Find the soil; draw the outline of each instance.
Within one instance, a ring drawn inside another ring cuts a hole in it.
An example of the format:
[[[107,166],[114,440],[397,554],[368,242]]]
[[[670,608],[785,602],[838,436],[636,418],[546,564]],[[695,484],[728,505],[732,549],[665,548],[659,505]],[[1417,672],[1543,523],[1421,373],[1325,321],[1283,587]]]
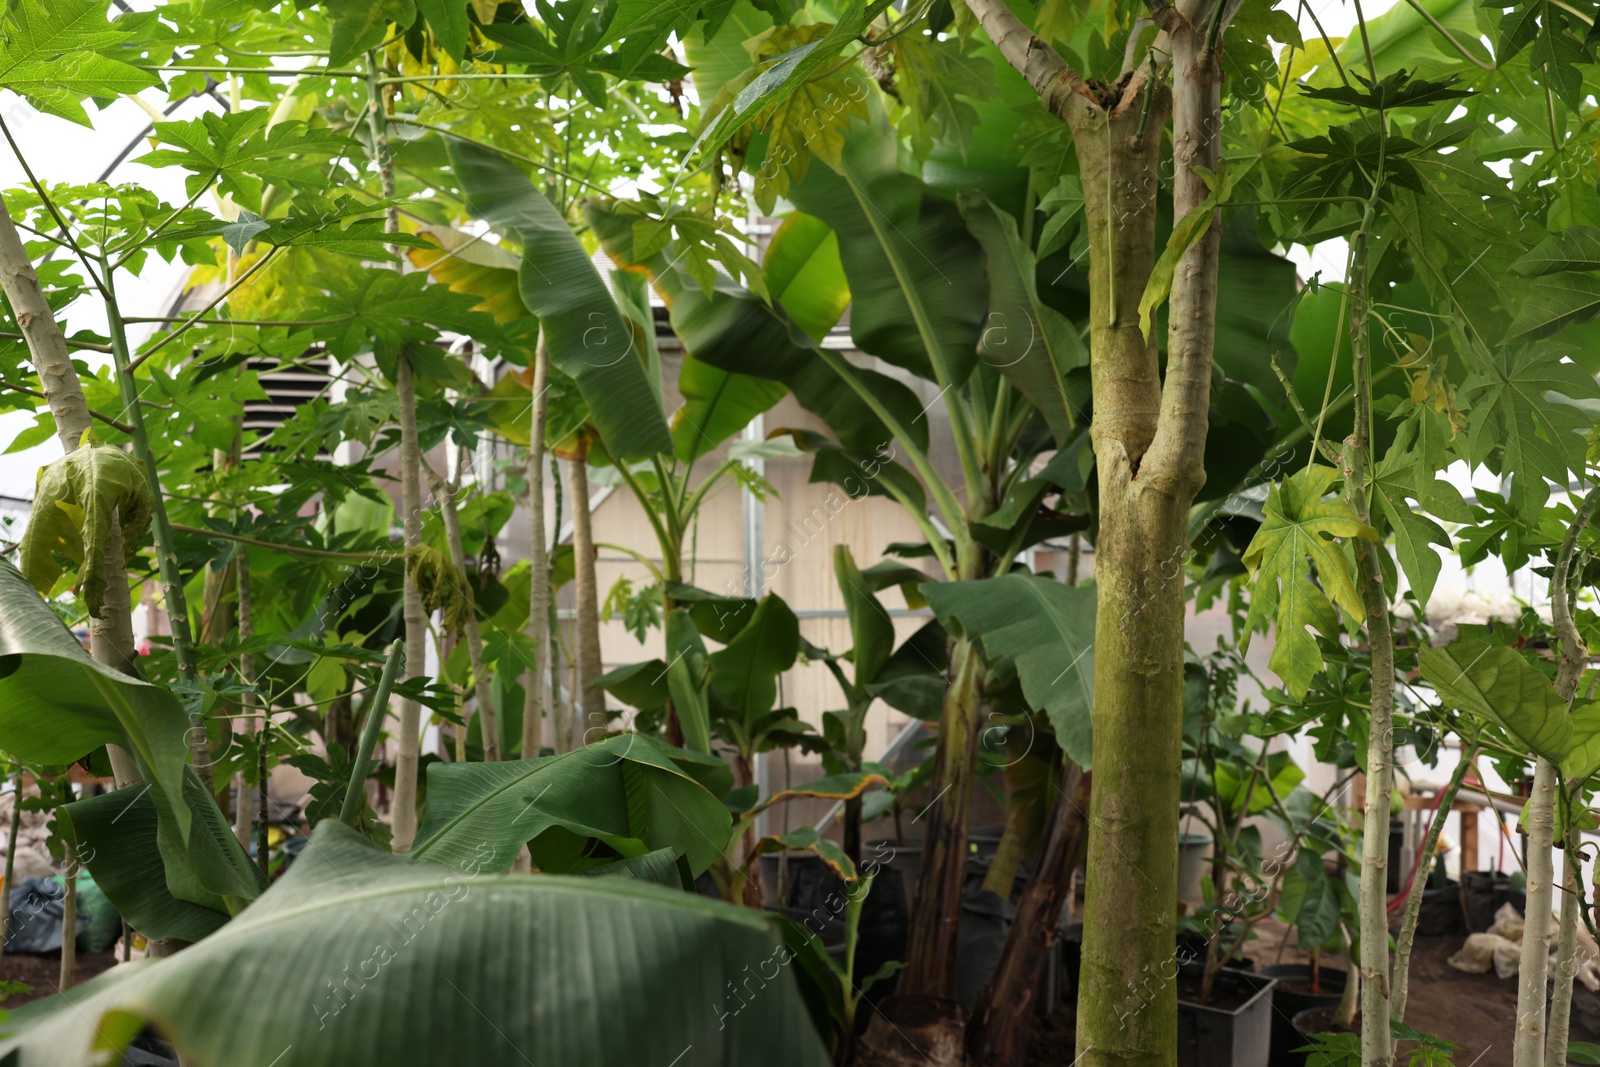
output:
[[[1359,1013],[1351,1024],[1339,1026],[1334,1023],[1335,1009],[1316,1009],[1305,1015],[1302,1024],[1302,1029],[1315,1033],[1360,1033],[1360,1018]]]
[[[1220,1011],[1229,1012],[1239,1008],[1256,995],[1257,988],[1244,982],[1228,981],[1224,973],[1217,976],[1212,985],[1210,1000],[1205,1002],[1207,1007]],[[1202,979],[1199,974],[1179,976],[1177,983],[1179,1000],[1192,1004],[1201,1002]]]
[[[60,968],[59,952],[47,954],[9,953],[0,958],[0,980],[23,982],[32,988],[30,992],[16,994],[5,999],[4,1007],[9,1009],[51,995],[57,991]],[[76,965],[76,982],[82,983],[112,967],[118,960],[114,950],[94,954],[78,953]]]

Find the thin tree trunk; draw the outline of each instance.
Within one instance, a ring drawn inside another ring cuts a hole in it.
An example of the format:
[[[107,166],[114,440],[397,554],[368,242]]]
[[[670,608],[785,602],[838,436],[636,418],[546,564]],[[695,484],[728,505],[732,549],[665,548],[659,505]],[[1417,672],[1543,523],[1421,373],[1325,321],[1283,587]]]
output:
[[[1513,1067],[1543,1067],[1545,1047],[1545,1024],[1553,878],[1554,798],[1559,779],[1559,771],[1555,764],[1541,757],[1537,761],[1528,812],[1525,924],[1520,963],[1517,1002],[1517,1019],[1513,1049]]]
[[[58,437],[67,453],[77,449],[92,420],[68,347],[8,210],[0,203],[0,284],[11,306],[41,381],[47,404],[55,420]]]
[[[427,617],[412,572],[413,559],[421,543],[421,455],[417,425],[415,382],[411,365],[403,352],[396,360],[396,385],[401,435],[400,475],[403,542],[406,555],[402,595],[407,681],[424,675],[426,661]],[[409,852],[417,827],[416,797],[420,754],[421,704],[413,699],[399,701],[395,785],[390,814],[394,852]],[[384,198],[393,198],[395,187],[387,128],[390,95],[379,86],[377,54],[369,52],[368,119]],[[398,232],[398,209],[390,208],[385,215],[385,232]],[[403,271],[403,261],[394,246],[390,246],[397,271]]]
[[[1354,539],[1357,579],[1364,605],[1370,657],[1370,709],[1359,900],[1363,1063],[1371,1067],[1386,1067],[1393,1062],[1386,892],[1393,767],[1394,652],[1388,600],[1378,559],[1379,547],[1364,539]],[[1367,330],[1370,235],[1376,200],[1368,200],[1361,231],[1354,236],[1350,321],[1355,426],[1343,449],[1345,499],[1358,519],[1369,523],[1370,437],[1372,422],[1371,365]]]
[[[499,728],[492,700],[490,681],[484,666],[482,643],[474,592],[468,580],[461,591],[466,604],[466,618],[463,624],[463,636],[467,644],[474,685],[485,762],[500,762]],[[457,570],[465,577],[467,566],[459,515],[456,505],[459,489],[459,469],[456,481],[446,481],[429,468],[428,473],[432,490],[439,499],[451,560]]]
[[[0,283],[28,347],[65,453],[76,450],[93,421],[67,345],[9,212],[0,202]],[[132,610],[119,517],[114,513],[104,559],[106,590],[100,616],[90,618],[91,652],[96,661],[137,677],[137,656],[132,627]],[[117,789],[143,780],[131,756],[121,746],[107,746]]]
[[[1541,1051],[1550,1067],[1564,1067],[1567,1057],[1572,987],[1576,961],[1576,932],[1580,907],[1581,879],[1576,878],[1581,859],[1575,833],[1568,827],[1562,844],[1566,854],[1558,946],[1558,956],[1546,1043]],[[1569,590],[1573,561],[1578,549],[1578,539],[1591,522],[1600,499],[1600,487],[1591,490],[1578,508],[1557,556],[1551,582],[1552,622],[1561,646],[1561,656],[1555,681],[1556,692],[1570,707],[1588,659],[1588,648],[1573,619]],[[1522,1035],[1522,1019],[1536,1002],[1523,1000],[1523,989],[1519,984],[1519,1043]],[[1533,904],[1533,883],[1530,864],[1528,895],[1530,929]],[[1542,1012],[1544,991],[1541,984],[1538,1003]],[[1567,787],[1575,791],[1581,783],[1571,782]],[[1549,930],[1547,918],[1543,931]],[[1518,1043],[1513,1055],[1522,1048]]]
[[[608,727],[605,690],[595,683],[603,672],[600,644],[598,597],[595,572],[596,558],[586,467],[586,447],[581,447],[578,456],[571,461],[574,528],[573,535],[575,592],[576,596],[576,642],[583,725],[582,744],[601,736]]]
[[[1580,895],[1584,890],[1578,872],[1581,860],[1576,850],[1570,849],[1566,851],[1566,861],[1562,885],[1563,891],[1559,922],[1557,958],[1545,1054],[1545,1067],[1566,1067],[1574,977],[1577,964],[1577,931],[1581,906]]]
[[[20,819],[22,808],[22,773],[19,769],[13,778],[14,792],[14,803],[6,851],[3,881],[0,881],[0,956],[4,955],[5,943],[9,935],[9,922],[11,914],[10,900],[13,890],[16,848],[20,827]]]
[[[1463,751],[1461,759],[1440,799],[1436,813],[1422,844],[1420,856],[1404,906],[1401,927],[1396,938],[1393,986],[1390,1008],[1392,1021],[1403,1023],[1408,994],[1409,967],[1419,915],[1433,856],[1446,819],[1472,762],[1472,753]]]
[[[1089,776],[1070,764],[1061,784],[1039,868],[1025,887],[993,977],[977,1004],[969,1048],[974,1061],[987,1067],[1020,1067],[1026,1060],[1037,1012],[1036,1000],[1046,960],[1056,945],[1074,869],[1083,856],[1087,838],[1086,812],[1090,802]]]
[[[77,883],[78,865],[75,851],[71,843],[63,841],[65,865],[64,876],[63,922],[58,985],[58,991],[70,990],[75,983],[76,969]]]
[[[552,653],[553,634],[549,619],[551,597],[545,510],[545,439],[548,409],[549,354],[542,334],[537,344],[531,390],[531,425],[527,475],[530,509],[530,603],[526,632],[534,647],[534,662],[526,675],[521,751],[524,759],[539,757],[543,742],[543,722],[546,690],[555,688],[555,657]]]
[[[253,636],[253,601],[247,552],[241,545],[236,570],[237,594],[237,626],[240,643],[248,642]],[[235,791],[235,835],[248,853],[252,824],[252,807],[244,773],[236,774]],[[239,669],[241,678],[246,685],[255,685],[254,654],[245,653],[240,656]],[[248,716],[259,710],[254,693],[246,693],[241,696],[241,710]],[[245,718],[245,728],[256,733],[258,746],[264,747],[259,719]]]

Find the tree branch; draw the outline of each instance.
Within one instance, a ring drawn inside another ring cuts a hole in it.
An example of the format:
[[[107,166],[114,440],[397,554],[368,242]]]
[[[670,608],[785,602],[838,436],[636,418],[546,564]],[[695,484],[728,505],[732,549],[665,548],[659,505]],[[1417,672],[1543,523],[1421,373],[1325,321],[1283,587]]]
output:
[[[964,0],[1001,54],[1022,74],[1050,112],[1065,120],[1074,112],[1086,109],[1100,110],[1101,106],[1087,82],[1059,53],[1038,37],[1010,11],[1003,0]]]

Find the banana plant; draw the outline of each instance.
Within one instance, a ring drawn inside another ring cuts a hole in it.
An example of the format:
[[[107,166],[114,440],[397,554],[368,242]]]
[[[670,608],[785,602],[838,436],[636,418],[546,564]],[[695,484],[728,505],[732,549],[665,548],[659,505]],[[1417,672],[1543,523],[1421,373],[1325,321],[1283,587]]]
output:
[[[593,1058],[612,1063],[639,1056],[666,1063],[690,1050],[715,1062],[767,1060],[823,1067],[830,1062],[787,964],[794,957],[769,922],[747,911],[640,880],[637,862],[607,878],[493,876],[472,849],[454,866],[391,857],[333,818],[318,826],[300,860],[232,924],[173,957],[125,964],[79,987],[70,998],[50,998],[14,1012],[0,1052],[24,1066],[84,1067],[119,1054],[148,1025],[174,1044],[186,1062],[264,1067],[288,1057],[312,1066],[379,1060],[410,1062],[461,1057],[495,1067]],[[739,1010],[724,1011],[730,992],[752,972],[770,973]],[[397,1017],[393,1006],[435,982],[447,991]],[[595,976],[594,982],[572,982],[573,966]],[[529,947],[507,956],[507,943]]]

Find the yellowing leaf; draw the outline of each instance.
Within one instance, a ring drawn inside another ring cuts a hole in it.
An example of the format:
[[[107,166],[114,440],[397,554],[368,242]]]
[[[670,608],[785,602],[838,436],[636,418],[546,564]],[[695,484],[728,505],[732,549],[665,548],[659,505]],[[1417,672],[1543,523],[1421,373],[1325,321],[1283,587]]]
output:
[[[118,514],[125,554],[131,554],[147,529],[151,515],[151,500],[144,472],[137,460],[121,450],[100,444],[87,435],[84,445],[41,469],[29,522],[20,545],[21,570],[32,585],[43,593],[53,588],[63,569],[58,557],[64,557],[80,567],[79,589],[91,616],[100,617],[106,586],[104,555],[110,537],[113,512]]]
[[[1358,520],[1348,505],[1340,500],[1323,500],[1339,473],[1328,467],[1314,466],[1272,487],[1264,506],[1265,519],[1242,559],[1252,577],[1252,600],[1242,648],[1247,649],[1251,634],[1276,622],[1276,645],[1268,663],[1293,697],[1303,696],[1314,676],[1324,667],[1324,659],[1308,626],[1331,638],[1339,633],[1338,607],[1358,622],[1366,619],[1363,603],[1355,582],[1352,563],[1336,539],[1355,537],[1377,540],[1376,530]],[[1314,563],[1317,582],[1311,581]]]

